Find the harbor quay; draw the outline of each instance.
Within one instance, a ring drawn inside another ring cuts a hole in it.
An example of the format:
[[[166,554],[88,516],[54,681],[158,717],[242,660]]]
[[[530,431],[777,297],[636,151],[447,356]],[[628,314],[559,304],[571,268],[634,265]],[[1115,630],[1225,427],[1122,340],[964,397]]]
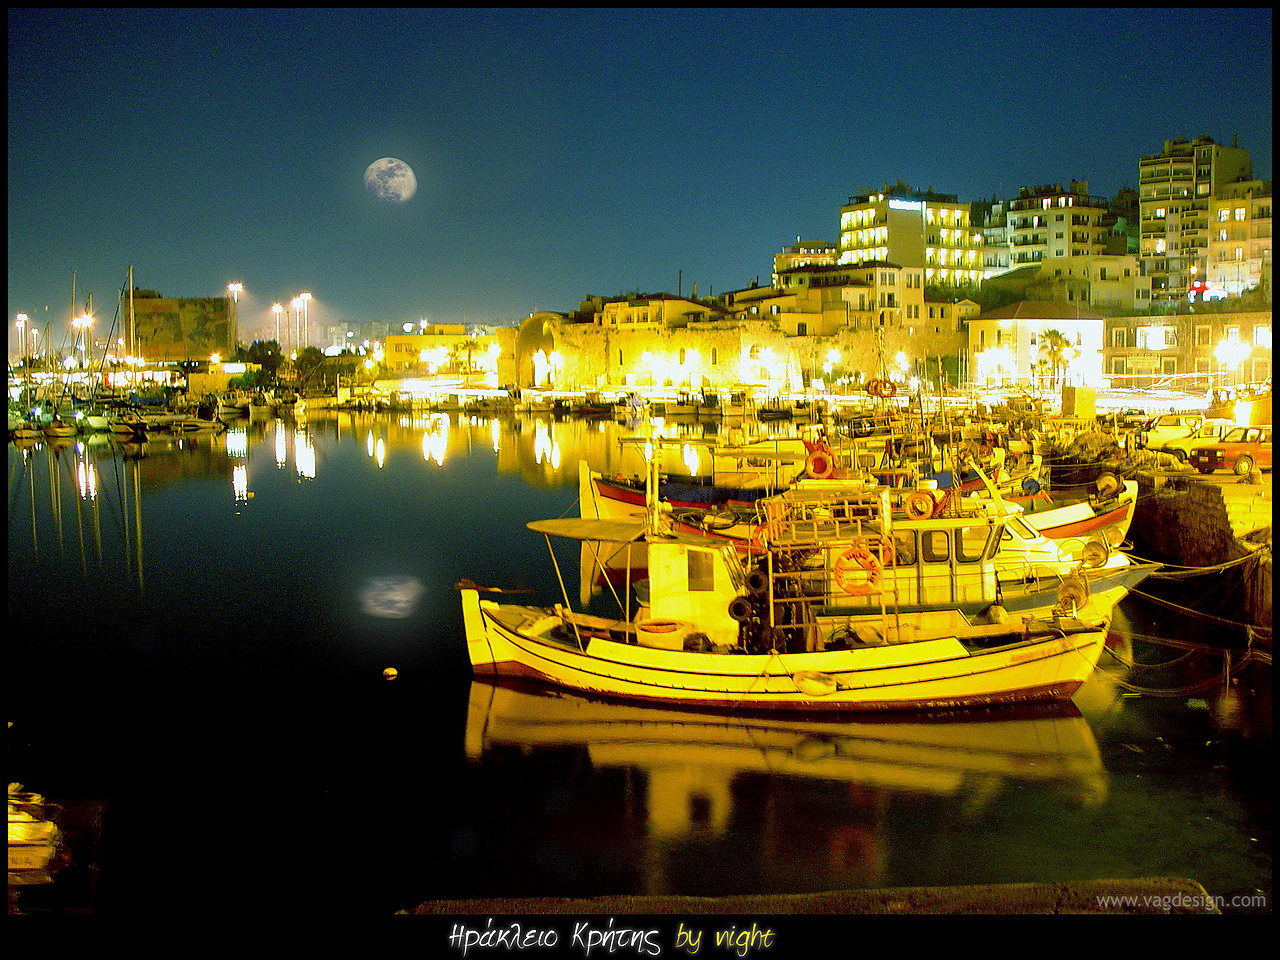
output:
[[[1242,621],[1271,630],[1273,560],[1270,549],[1273,508],[1273,479],[1270,471],[1247,478],[1201,478],[1178,472],[1139,470],[1132,475],[1139,485],[1139,495],[1130,534],[1136,554],[1185,567],[1229,567],[1258,552],[1261,556],[1244,579],[1239,611]]]

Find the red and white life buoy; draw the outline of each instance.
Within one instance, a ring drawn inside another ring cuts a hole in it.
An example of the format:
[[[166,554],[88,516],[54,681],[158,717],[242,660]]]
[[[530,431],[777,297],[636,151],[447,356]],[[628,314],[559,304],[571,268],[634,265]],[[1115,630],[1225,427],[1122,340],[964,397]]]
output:
[[[834,471],[833,458],[826,450],[816,450],[809,454],[806,463],[806,470],[810,477],[821,479],[826,479],[831,477]]]
[[[833,572],[837,585],[848,594],[855,596],[869,596],[879,585],[883,567],[880,561],[862,544],[855,544],[841,554],[834,565]],[[866,572],[866,580],[852,579],[850,576],[855,566]]]
[[[922,490],[918,490],[907,497],[904,506],[907,516],[912,519],[928,519],[932,516],[937,505],[932,493]]]

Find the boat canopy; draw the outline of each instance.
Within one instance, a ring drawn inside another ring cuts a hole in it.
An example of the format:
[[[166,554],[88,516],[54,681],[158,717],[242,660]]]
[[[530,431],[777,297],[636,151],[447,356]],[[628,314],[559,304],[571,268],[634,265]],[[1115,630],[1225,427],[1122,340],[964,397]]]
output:
[[[527,528],[535,532],[574,540],[624,543],[644,539],[647,528],[643,521],[564,517],[544,520],[532,521],[526,524]]]

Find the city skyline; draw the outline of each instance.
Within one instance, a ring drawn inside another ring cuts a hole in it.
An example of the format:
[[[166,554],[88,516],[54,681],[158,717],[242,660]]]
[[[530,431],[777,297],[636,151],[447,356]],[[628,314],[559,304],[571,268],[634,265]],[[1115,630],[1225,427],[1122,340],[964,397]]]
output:
[[[274,335],[272,306],[310,291],[309,324],[512,322],[537,310],[572,310],[587,295],[616,296],[629,291],[713,294],[767,281],[774,254],[797,239],[836,241],[840,207],[852,196],[898,180],[972,201],[1016,196],[1020,187],[1088,179],[1090,194],[1108,196],[1137,183],[1138,157],[1160,151],[1166,138],[1206,136],[1250,150],[1255,179],[1271,179],[1271,10],[1143,10],[1128,10],[180,10],[9,10],[9,350],[17,352],[16,316],[23,312],[55,342],[70,335],[73,270],[78,311],[93,294],[96,333],[110,324],[131,264],[135,285],[171,297],[222,297],[238,281],[240,339]],[[365,168],[387,156],[405,161],[416,175],[416,191],[406,199],[366,190]]]

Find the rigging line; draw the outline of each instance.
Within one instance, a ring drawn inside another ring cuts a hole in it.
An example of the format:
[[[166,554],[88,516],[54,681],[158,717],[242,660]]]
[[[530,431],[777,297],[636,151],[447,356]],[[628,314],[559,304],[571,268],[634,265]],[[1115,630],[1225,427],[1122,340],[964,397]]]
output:
[[[1107,675],[1109,680],[1121,688],[1132,692],[1155,697],[1179,697],[1211,689],[1221,684],[1225,685],[1229,678],[1237,676],[1255,657],[1250,651],[1228,670],[1221,675],[1216,674],[1210,678],[1180,687],[1162,689],[1141,687],[1117,677]]]
[[[1126,635],[1132,639],[1137,639],[1148,643],[1212,655],[1227,652],[1232,649],[1221,645],[1203,644],[1151,635],[1126,632]]]
[[[1190,658],[1196,651],[1192,650],[1187,650],[1172,660],[1161,663],[1142,663],[1132,659],[1126,660],[1116,651],[1104,647],[1115,660],[1122,665],[1132,670],[1143,669],[1153,670],[1175,666]]]
[[[1151,559],[1140,557],[1131,551],[1125,551],[1130,559],[1142,563],[1159,563],[1163,569],[1150,575],[1169,578],[1215,572],[1241,563],[1257,555],[1260,551],[1251,552],[1240,558],[1209,566],[1194,566],[1165,563]]]
[[[1135,588],[1130,590],[1130,593],[1162,605],[1194,616],[1212,623],[1244,629],[1248,629],[1253,625],[1237,621],[1230,620],[1201,612],[1143,592]]]

